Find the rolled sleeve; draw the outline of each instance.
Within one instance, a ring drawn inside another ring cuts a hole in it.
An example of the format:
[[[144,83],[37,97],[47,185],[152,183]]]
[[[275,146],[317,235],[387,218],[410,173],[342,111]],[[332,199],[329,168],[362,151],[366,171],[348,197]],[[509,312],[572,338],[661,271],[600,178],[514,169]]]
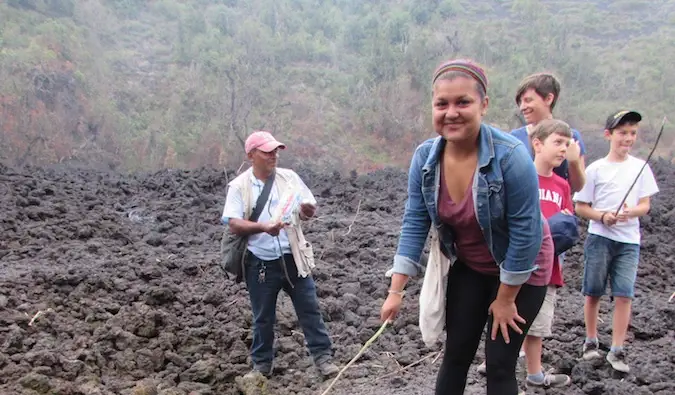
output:
[[[402,274],[412,277],[416,276],[421,271],[422,267],[420,263],[413,260],[407,257],[400,255],[395,255],[394,260],[393,267],[386,272],[386,277],[391,277],[393,273]]]
[[[408,186],[408,198],[406,202],[399,241],[392,269],[386,273],[397,273],[404,274],[412,277],[417,275],[422,267],[420,259],[428,234],[431,224],[431,220],[424,201],[421,184],[422,182],[422,166],[426,159],[421,145],[416,151],[413,157],[409,171]]]
[[[500,277],[507,284],[516,285],[524,283],[529,278],[529,274],[537,269],[535,260],[543,242],[543,224],[539,198],[539,192],[538,177],[533,163],[525,147],[519,144],[507,158],[503,171],[506,191],[506,209],[509,233],[509,242],[504,260],[500,265],[501,272]]]
[[[227,225],[230,218],[243,219],[244,217],[244,206],[241,192],[238,188],[234,187],[230,187],[227,192],[226,201],[221,218],[221,223]]]
[[[528,281],[533,271],[537,269],[537,267],[528,270],[522,271],[509,271],[504,269],[504,262],[500,267],[500,282],[508,285],[515,286],[522,285]]]

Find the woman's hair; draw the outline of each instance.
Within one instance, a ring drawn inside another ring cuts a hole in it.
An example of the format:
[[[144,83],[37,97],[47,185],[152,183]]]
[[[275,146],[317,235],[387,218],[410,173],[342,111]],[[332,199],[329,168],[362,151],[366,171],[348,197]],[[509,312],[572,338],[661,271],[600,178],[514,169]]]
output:
[[[538,73],[526,77],[522,80],[517,90],[515,98],[516,104],[520,106],[522,97],[528,89],[533,89],[537,95],[544,99],[550,94],[554,95],[550,106],[550,110],[553,111],[561,91],[561,87],[559,82],[554,75],[547,73]]]
[[[572,134],[570,126],[566,123],[560,120],[552,119],[547,119],[538,123],[534,128],[530,136],[530,141],[534,140],[535,138],[542,142],[544,142],[549,136],[553,134],[557,134],[568,138],[572,138]]]
[[[467,59],[454,59],[442,63],[434,72],[432,81],[432,85],[439,80],[453,80],[458,77],[467,77],[477,81],[477,90],[482,101],[486,97],[487,93],[488,80],[483,68],[474,61]]]

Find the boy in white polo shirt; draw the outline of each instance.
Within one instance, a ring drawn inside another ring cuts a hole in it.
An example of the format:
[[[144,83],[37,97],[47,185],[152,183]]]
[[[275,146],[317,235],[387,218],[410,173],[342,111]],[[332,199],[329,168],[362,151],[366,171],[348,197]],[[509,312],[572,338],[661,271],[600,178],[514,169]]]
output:
[[[606,359],[615,370],[626,373],[630,370],[626,363],[623,348],[630,319],[640,248],[640,227],[639,218],[650,210],[650,197],[659,191],[652,171],[647,163],[641,173],[645,161],[629,155],[630,149],[637,139],[638,125],[642,118],[636,111],[620,111],[608,117],[604,133],[610,144],[608,155],[592,163],[586,170],[586,185],[574,196],[576,214],[590,220],[587,238],[584,247],[584,264],[583,293],[586,297],[584,309],[586,332],[586,338],[583,348],[583,358],[587,360],[599,358],[597,326],[600,297],[604,294],[608,280],[615,302],[613,318],[612,345]],[[627,192],[628,196],[619,213],[615,214]],[[637,177],[637,182],[630,188]]]

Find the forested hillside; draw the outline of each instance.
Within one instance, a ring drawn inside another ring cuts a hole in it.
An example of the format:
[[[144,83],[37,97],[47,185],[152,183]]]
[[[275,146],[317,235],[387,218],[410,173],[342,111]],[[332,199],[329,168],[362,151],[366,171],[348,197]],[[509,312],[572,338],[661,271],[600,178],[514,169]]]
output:
[[[328,0],[1,0],[0,13],[0,155],[11,162],[44,164],[71,160],[133,170],[165,167],[236,166],[242,162],[242,140],[252,129],[267,128],[292,145],[289,153],[299,160],[309,160],[322,167],[367,170],[391,164],[406,166],[414,145],[434,133],[429,127],[430,72],[446,57],[471,57],[483,63],[489,72],[491,105],[487,120],[505,129],[518,124],[513,96],[520,78],[535,71],[552,71],[562,79],[563,90],[556,114],[592,137],[608,113],[619,107],[633,107],[646,115],[645,129],[651,132],[672,109],[675,94],[675,0],[515,0],[398,0],[394,1]],[[666,136],[660,154],[673,156],[673,138]]]

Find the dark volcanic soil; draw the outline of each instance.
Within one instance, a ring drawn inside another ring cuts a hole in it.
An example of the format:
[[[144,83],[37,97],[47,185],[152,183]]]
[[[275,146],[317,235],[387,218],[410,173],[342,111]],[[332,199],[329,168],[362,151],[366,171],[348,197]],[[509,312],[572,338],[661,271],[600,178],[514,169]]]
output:
[[[217,170],[169,171],[132,176],[73,169],[11,169],[3,166],[0,170],[0,193],[3,209],[0,218],[0,394],[235,394],[234,377],[246,373],[251,321],[246,289],[226,279],[218,266],[221,213],[227,176]],[[321,306],[334,341],[337,361],[344,366],[379,327],[378,316],[389,283],[383,276],[394,254],[405,195],[406,174],[395,169],[362,176],[342,176],[299,171],[320,201],[319,217],[308,224],[307,237],[314,242],[318,266],[315,274]],[[673,290],[673,226],[675,222],[675,169],[662,163],[653,166],[661,188],[650,216],[643,219],[644,241],[628,349],[632,373],[624,377],[614,377],[606,363],[593,364],[577,361],[584,334],[581,285],[581,244],[568,255],[564,269],[568,285],[559,298],[553,338],[545,341],[544,363],[572,375],[572,387],[536,393],[559,394],[675,394],[675,303],[667,303]],[[422,280],[412,282],[402,315],[334,387],[333,394],[431,394],[440,360],[434,358],[441,347],[424,347],[417,325],[417,295]],[[279,301],[276,372],[269,389],[271,394],[319,394],[328,383],[319,381],[308,358],[289,298],[282,296]],[[601,342],[610,343],[611,318],[607,301],[602,308]],[[485,382],[471,369],[467,393],[484,393]],[[425,357],[424,361],[405,371],[382,377]],[[44,312],[31,323],[38,310]],[[480,351],[474,363],[482,362]]]

